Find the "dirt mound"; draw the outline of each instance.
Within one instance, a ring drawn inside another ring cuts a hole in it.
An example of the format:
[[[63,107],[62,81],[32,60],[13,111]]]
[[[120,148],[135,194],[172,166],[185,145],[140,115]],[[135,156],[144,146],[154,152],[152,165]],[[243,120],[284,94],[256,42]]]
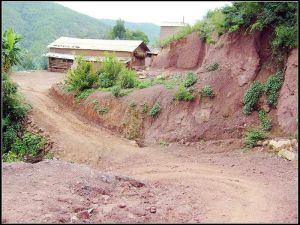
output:
[[[83,222],[87,223],[94,222],[124,222],[128,223],[137,222],[163,222],[187,221],[198,218],[199,211],[190,211],[183,215],[179,210],[172,209],[172,214],[168,213],[169,206],[175,206],[177,199],[183,194],[179,187],[177,191],[173,190],[171,195],[166,198],[169,189],[164,186],[156,183],[146,185],[139,181],[129,178],[100,172],[83,165],[78,165],[55,160],[51,161],[43,161],[37,164],[15,163],[10,164],[4,163],[2,168],[4,181],[2,193],[6,196],[3,200],[2,222],[7,223],[74,223]],[[187,195],[186,200],[189,199]]]
[[[293,49],[290,54],[287,62],[285,74],[285,78],[283,86],[281,89],[278,102],[278,108],[277,112],[279,125],[284,131],[288,133],[292,133],[296,132],[298,123],[297,119],[298,111],[298,77],[297,73],[298,69],[298,49]]]

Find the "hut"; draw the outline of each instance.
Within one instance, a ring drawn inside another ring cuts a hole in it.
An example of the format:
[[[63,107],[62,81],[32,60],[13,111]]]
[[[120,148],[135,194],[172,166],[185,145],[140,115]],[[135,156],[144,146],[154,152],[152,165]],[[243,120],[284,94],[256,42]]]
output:
[[[83,39],[67,37],[61,37],[56,40],[47,46],[48,48],[48,53],[44,55],[48,57],[48,70],[55,72],[64,72],[70,68],[73,64],[76,55],[83,56],[85,60],[93,62],[101,62],[105,57],[105,53],[111,53],[120,61],[124,63],[131,68],[136,68],[145,67],[145,59],[150,50],[144,42],[140,40],[111,40],[89,39]]]

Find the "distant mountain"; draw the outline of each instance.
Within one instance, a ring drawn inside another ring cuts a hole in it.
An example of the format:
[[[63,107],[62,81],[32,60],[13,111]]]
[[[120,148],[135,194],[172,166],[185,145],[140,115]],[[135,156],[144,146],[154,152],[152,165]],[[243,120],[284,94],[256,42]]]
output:
[[[11,27],[23,37],[22,46],[29,51],[29,52],[36,61],[41,61],[41,55],[47,51],[47,45],[59,37],[64,36],[84,38],[89,38],[108,39],[110,30],[115,23],[115,20],[101,20],[79,13],[61,5],[53,2],[28,2],[30,1],[10,2],[2,2],[2,32],[7,28]],[[125,22],[126,28],[133,29],[141,29],[149,38],[153,42],[155,38],[159,38],[159,26],[149,23],[137,23]]]

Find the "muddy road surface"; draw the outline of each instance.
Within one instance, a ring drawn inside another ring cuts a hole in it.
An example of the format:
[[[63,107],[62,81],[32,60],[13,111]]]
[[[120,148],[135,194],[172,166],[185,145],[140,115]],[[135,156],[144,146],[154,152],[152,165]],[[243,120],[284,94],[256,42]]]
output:
[[[37,125],[45,130],[55,142],[54,153],[57,160],[40,162],[36,164],[14,163],[3,163],[3,193],[2,202],[3,222],[126,222],[147,222],[232,223],[252,222],[257,223],[296,223],[298,219],[298,170],[297,161],[290,162],[264,151],[254,150],[245,151],[239,139],[223,140],[194,143],[188,146],[171,143],[167,146],[151,146],[140,148],[130,141],[88,121],[52,98],[48,92],[52,84],[64,80],[64,74],[43,71],[13,73],[12,79],[20,85],[20,90],[33,108],[30,114]],[[130,182],[123,179],[116,179],[116,176],[130,177],[135,182]],[[139,181],[142,185],[136,185]]]

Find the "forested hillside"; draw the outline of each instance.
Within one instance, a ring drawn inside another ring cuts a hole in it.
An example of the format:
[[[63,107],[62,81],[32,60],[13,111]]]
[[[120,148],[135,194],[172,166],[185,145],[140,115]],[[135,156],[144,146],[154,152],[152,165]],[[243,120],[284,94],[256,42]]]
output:
[[[114,21],[109,22],[106,20],[102,21],[74,11],[59,4],[51,2],[2,2],[2,31],[3,31],[10,27],[12,28],[23,37],[22,47],[28,51],[25,64],[30,68],[32,63],[32,58],[35,65],[36,63],[40,68],[43,64],[41,55],[47,51],[46,46],[51,42],[61,36],[77,37],[82,38],[94,38],[105,39],[109,38],[109,34],[114,23]],[[128,23],[128,27],[125,28],[134,29],[139,28],[146,33],[151,41],[159,35],[159,27],[153,24],[140,24]]]

